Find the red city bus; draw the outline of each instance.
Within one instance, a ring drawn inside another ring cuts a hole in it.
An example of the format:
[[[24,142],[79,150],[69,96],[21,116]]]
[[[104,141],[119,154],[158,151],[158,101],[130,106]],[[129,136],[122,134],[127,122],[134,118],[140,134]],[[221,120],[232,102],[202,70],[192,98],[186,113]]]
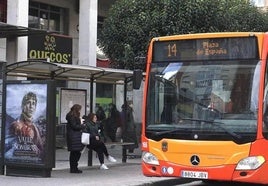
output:
[[[142,122],[142,168],[144,176],[171,177],[178,177],[196,179],[206,181],[216,180],[253,183],[268,184],[268,111],[267,107],[268,97],[268,74],[267,65],[268,43],[268,33],[230,32],[224,33],[211,33],[179,35],[153,38],[148,48]]]

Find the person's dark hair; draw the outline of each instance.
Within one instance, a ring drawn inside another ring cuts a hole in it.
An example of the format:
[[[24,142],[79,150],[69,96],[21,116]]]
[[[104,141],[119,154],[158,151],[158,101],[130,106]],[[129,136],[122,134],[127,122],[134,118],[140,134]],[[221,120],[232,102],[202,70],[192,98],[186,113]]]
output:
[[[94,113],[89,113],[88,116],[89,120],[92,121],[93,121],[94,116],[96,116],[96,114]]]
[[[76,117],[80,117],[80,113],[82,106],[78,104],[74,104],[71,108],[70,112],[71,114],[72,115]]]
[[[103,111],[104,110],[102,106],[100,106],[99,105],[98,110]]]
[[[127,102],[126,102],[120,107],[123,109],[127,109],[129,106]]]

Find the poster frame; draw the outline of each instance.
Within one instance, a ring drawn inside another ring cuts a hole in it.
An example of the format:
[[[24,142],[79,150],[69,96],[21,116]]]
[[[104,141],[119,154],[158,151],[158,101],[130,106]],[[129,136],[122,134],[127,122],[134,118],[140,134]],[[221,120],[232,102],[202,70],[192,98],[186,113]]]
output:
[[[73,104],[79,104],[82,106],[81,113],[81,117],[87,114],[87,90],[85,89],[79,89],[65,88],[61,88],[60,91],[60,112],[59,123],[62,124],[66,124],[67,122],[65,118],[66,114],[68,113],[70,109]],[[67,93],[69,97],[68,96],[69,103],[64,102],[65,96]],[[78,95],[83,96],[77,99]]]
[[[5,88],[6,76],[4,72],[5,72],[6,68],[6,62],[2,61],[0,61],[0,70],[1,68],[0,74],[0,78],[2,82],[0,85],[0,100],[1,104],[0,108],[1,112],[0,120],[1,122],[1,131],[0,146],[1,144],[0,151],[1,151],[0,158],[0,175],[4,175],[5,171],[4,160],[4,128],[5,130],[3,119],[5,117],[3,113],[4,107],[3,101],[5,97],[4,91],[5,93]]]
[[[4,108],[3,111],[3,115],[8,115],[7,108],[7,86],[24,86],[25,89],[33,87],[33,85],[39,85],[44,86],[47,88],[45,93],[46,97],[46,101],[45,118],[44,124],[45,122],[45,132],[44,136],[45,142],[43,147],[44,155],[39,162],[33,161],[29,157],[28,161],[16,159],[12,161],[8,160],[4,154],[4,164],[6,167],[6,175],[16,175],[27,176],[50,177],[52,168],[56,167],[55,166],[55,138],[56,104],[56,95],[55,82],[52,80],[10,80],[5,82],[5,98],[3,101]],[[6,152],[7,136],[7,122],[9,122],[6,116],[3,121],[4,127],[4,138],[5,140],[4,153]],[[41,90],[28,90],[36,93]]]

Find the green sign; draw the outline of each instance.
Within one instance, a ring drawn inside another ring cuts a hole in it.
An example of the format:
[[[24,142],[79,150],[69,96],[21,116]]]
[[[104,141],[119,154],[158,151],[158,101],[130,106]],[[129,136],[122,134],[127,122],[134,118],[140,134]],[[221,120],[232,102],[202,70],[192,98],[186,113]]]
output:
[[[28,36],[28,59],[40,59],[45,60],[49,59],[50,62],[60,63],[67,64],[72,64],[72,39],[73,38],[64,36],[56,35],[35,35],[31,36]]]

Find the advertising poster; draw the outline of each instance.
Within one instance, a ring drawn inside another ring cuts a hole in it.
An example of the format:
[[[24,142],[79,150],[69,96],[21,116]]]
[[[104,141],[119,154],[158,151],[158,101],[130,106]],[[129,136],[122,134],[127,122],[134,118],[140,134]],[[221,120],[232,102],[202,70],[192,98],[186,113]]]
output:
[[[45,163],[45,148],[46,144],[47,128],[47,103],[48,97],[47,93],[48,85],[40,83],[33,84],[27,83],[21,83],[15,84],[6,84],[6,110],[5,133],[5,147],[4,156],[6,164],[7,163],[32,164],[37,165],[41,165]]]
[[[61,96],[60,107],[61,118],[60,122],[63,123],[67,123],[66,118],[65,118],[67,113],[69,112],[71,107],[75,104],[78,104],[82,106],[81,112],[81,116],[85,115],[86,113],[86,101],[87,91],[83,89],[66,89],[62,88],[60,98]]]

